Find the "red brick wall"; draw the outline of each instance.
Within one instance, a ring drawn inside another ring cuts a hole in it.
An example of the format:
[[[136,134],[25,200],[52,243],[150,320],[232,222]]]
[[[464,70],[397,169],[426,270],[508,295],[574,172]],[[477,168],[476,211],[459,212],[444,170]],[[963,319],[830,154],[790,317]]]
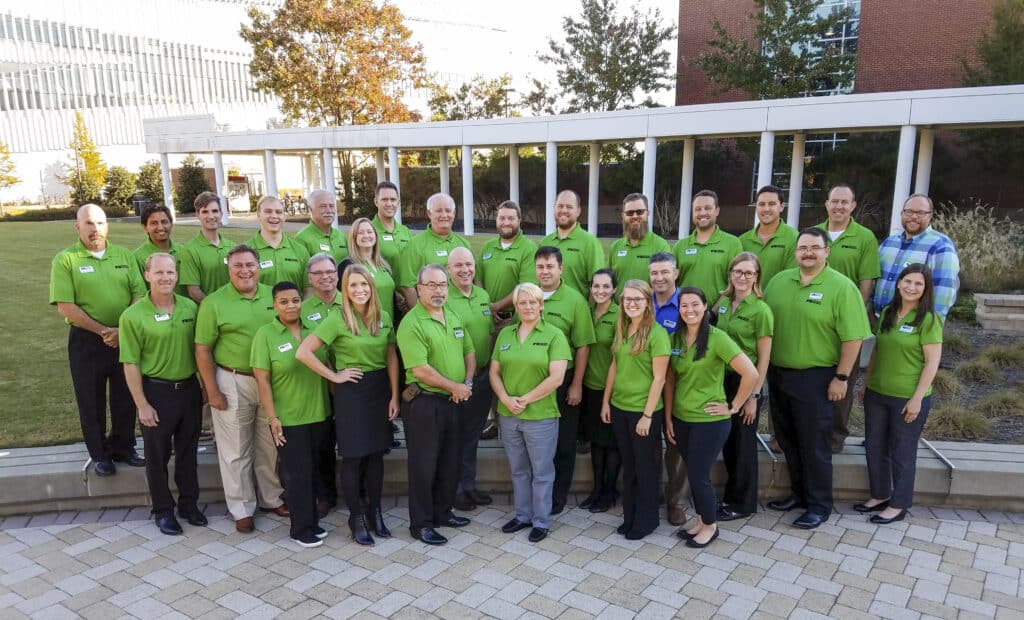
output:
[[[744,93],[737,91],[716,95],[714,86],[709,85],[704,74],[689,64],[706,48],[706,43],[713,35],[712,25],[716,19],[735,37],[752,37],[755,30],[755,23],[747,17],[754,9],[753,0],[679,0],[679,24],[676,105],[738,101],[749,99]]]

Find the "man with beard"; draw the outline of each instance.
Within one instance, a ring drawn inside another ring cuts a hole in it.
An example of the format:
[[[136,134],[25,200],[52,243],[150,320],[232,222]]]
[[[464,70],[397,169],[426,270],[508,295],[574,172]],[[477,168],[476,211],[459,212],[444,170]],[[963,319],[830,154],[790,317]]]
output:
[[[220,235],[221,217],[220,198],[212,192],[202,192],[194,201],[195,211],[201,227],[200,232],[191,240],[186,243],[182,252],[179,279],[179,284],[184,286],[189,297],[197,303],[228,282],[227,253],[235,244],[230,240]]]
[[[303,247],[309,256],[320,253],[325,253],[330,255],[336,263],[344,259],[348,254],[347,241],[346,237],[335,225],[337,221],[337,209],[335,196],[331,192],[321,189],[311,191],[307,199],[310,215],[310,223],[295,235],[293,240]]]
[[[521,217],[521,208],[513,201],[509,200],[501,203],[497,208],[496,223],[498,237],[490,239],[483,245],[480,256],[478,284],[486,291],[491,300],[492,317],[497,324],[502,318],[510,318],[512,314],[512,291],[518,283],[527,282],[537,283],[534,271],[534,256],[538,247],[523,234],[520,227]]]
[[[671,251],[668,243],[661,237],[648,229],[648,204],[647,197],[639,193],[631,193],[624,198],[622,210],[623,237],[613,242],[609,252],[608,266],[615,272],[618,283],[617,294],[621,294],[622,288],[629,279],[648,281],[650,257],[659,252]]]
[[[400,208],[400,200],[397,186],[389,181],[381,181],[376,187],[374,193],[374,203],[377,209],[377,213],[371,221],[377,233],[381,256],[390,264],[393,274],[399,274],[401,254],[411,241],[412,237],[409,228],[398,222],[395,217]]]
[[[781,220],[781,215],[785,208],[782,198],[783,194],[780,188],[769,185],[759,189],[755,198],[755,209],[758,222],[756,226],[739,237],[743,251],[751,252],[757,256],[761,267],[761,285],[765,287],[778,272],[795,267],[795,248],[798,231]]]
[[[175,260],[177,265],[180,265],[183,246],[170,239],[173,226],[170,208],[161,205],[144,208],[140,219],[143,230],[147,233],[147,241],[137,248],[133,253],[138,263],[140,272],[144,274],[148,257],[154,253],[161,252],[171,255]],[[178,284],[175,293],[181,295],[186,295],[187,291],[184,286]]]
[[[452,228],[456,214],[456,205],[451,196],[443,193],[436,193],[429,197],[426,204],[427,214],[430,222],[428,228],[422,233],[415,236],[402,253],[399,263],[399,274],[398,283],[410,309],[415,306],[417,301],[417,292],[420,287],[417,283],[417,274],[424,265],[445,263],[451,251],[456,247],[464,247],[471,250],[469,243],[461,236],[454,233]]]
[[[705,189],[696,193],[692,202],[692,216],[696,231],[687,237],[678,241],[673,250],[679,269],[679,286],[695,286],[702,290],[709,304],[714,304],[728,283],[728,267],[733,258],[742,251],[740,242],[736,237],[721,230],[717,224],[717,218],[720,212],[717,195],[714,191]]]
[[[554,207],[556,230],[547,236],[539,243],[539,247],[547,246],[559,249],[563,259],[563,268],[562,280],[585,298],[589,297],[590,283],[594,272],[605,266],[606,261],[602,245],[595,235],[596,231],[586,231],[579,225],[578,220],[581,213],[580,198],[575,191],[566,189],[558,193]]]
[[[289,281],[306,287],[306,266],[310,255],[300,243],[286,237],[283,232],[283,227],[286,220],[282,202],[277,197],[265,196],[258,201],[257,212],[260,225],[258,233],[248,240],[247,244],[259,253],[259,282],[273,286],[282,281]]]

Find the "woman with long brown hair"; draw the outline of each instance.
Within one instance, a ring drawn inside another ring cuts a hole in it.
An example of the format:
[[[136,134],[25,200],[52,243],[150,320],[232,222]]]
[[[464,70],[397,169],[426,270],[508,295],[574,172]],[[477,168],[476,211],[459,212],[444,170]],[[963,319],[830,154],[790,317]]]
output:
[[[382,309],[394,319],[395,315],[396,286],[394,277],[395,267],[391,265],[381,256],[380,241],[376,231],[370,219],[363,217],[355,220],[348,233],[349,260],[354,264],[361,265],[367,269],[376,288]]]

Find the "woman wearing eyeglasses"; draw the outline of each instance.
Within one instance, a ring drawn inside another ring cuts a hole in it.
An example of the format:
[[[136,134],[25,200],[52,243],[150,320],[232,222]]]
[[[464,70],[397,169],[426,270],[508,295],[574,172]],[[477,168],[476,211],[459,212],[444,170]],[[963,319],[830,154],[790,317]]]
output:
[[[758,487],[757,432],[762,390],[769,363],[774,327],[773,313],[762,298],[760,261],[754,253],[742,252],[733,259],[728,270],[729,283],[713,311],[717,319],[717,327],[728,335],[757,368],[758,379],[749,398],[744,402],[739,413],[731,418],[731,430],[723,450],[723,458],[727,473],[727,482],[717,517],[720,522],[744,518],[756,512]],[[740,376],[730,368],[726,368],[724,385],[727,398],[735,399],[740,385]]]

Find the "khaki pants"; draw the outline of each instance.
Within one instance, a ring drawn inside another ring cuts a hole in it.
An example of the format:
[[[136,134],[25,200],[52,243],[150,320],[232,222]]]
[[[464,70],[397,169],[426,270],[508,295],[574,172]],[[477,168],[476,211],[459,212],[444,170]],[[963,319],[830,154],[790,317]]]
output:
[[[685,500],[690,491],[687,478],[687,469],[677,447],[666,442],[664,453],[664,463],[667,476],[664,492],[666,506],[684,509]]]
[[[283,491],[277,472],[277,448],[273,441],[267,419],[259,402],[255,378],[234,373],[218,367],[216,371],[216,381],[228,404],[227,410],[212,409],[219,465],[226,505],[235,520],[253,516],[258,505],[272,509],[282,504],[281,496]]]

